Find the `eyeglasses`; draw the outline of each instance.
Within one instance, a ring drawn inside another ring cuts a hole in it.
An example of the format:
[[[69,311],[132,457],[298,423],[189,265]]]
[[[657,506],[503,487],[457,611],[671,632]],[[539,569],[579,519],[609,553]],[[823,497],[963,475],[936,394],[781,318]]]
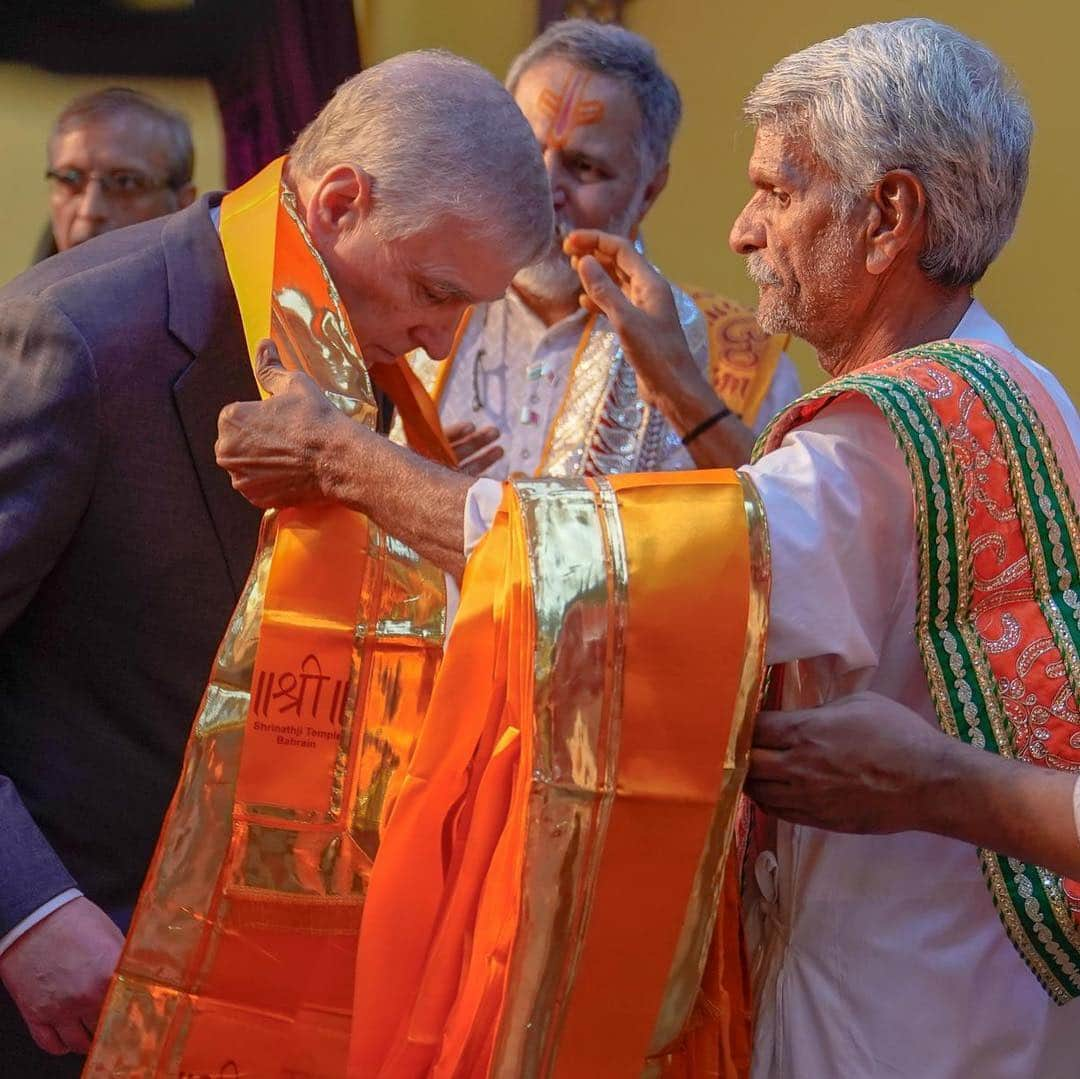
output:
[[[103,196],[117,200],[132,200],[148,193],[166,188],[176,188],[176,184],[172,180],[155,178],[134,170],[115,170],[108,172],[86,171],[72,168],[60,170],[48,169],[45,175],[50,182],[54,193],[67,197],[75,197],[83,194],[90,182],[95,180],[99,183]]]

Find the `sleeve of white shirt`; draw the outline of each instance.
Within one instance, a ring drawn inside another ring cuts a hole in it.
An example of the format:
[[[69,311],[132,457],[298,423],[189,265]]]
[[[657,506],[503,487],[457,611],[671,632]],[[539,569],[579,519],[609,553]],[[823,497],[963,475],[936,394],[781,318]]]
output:
[[[82,892],[74,887],[64,891],[42,905],[17,924],[0,939],[0,957],[27,932],[57,910],[71,901],[82,896]]]
[[[464,554],[467,559],[485,534],[490,530],[500,505],[502,497],[502,483],[490,478],[478,478],[467,492],[464,517]]]
[[[899,614],[895,608],[905,576],[914,571],[914,529],[911,482],[905,461],[884,418],[870,402],[852,398],[827,406],[812,421],[790,433],[776,450],[742,470],[752,480],[764,504],[772,556],[772,584],[766,662],[772,664],[821,657],[836,657],[839,674],[878,665],[885,636]]]

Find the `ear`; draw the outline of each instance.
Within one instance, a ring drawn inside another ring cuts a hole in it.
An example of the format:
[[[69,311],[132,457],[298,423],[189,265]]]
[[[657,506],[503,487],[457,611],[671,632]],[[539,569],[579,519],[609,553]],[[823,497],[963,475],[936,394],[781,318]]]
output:
[[[306,203],[306,223],[313,236],[330,236],[352,230],[370,215],[372,208],[372,178],[363,169],[349,164],[340,164],[327,171],[312,187]]]
[[[657,171],[644,190],[641,208],[634,226],[635,230],[666,186],[670,171],[670,163],[666,163]]]
[[[890,268],[906,251],[909,257],[917,258],[921,250],[926,228],[926,194],[922,183],[914,173],[906,169],[895,169],[888,172],[877,182],[869,193],[870,211],[867,228],[866,268],[871,274],[880,275]]]
[[[177,209],[182,209],[187,207],[194,201],[197,192],[193,183],[188,183],[176,190]]]

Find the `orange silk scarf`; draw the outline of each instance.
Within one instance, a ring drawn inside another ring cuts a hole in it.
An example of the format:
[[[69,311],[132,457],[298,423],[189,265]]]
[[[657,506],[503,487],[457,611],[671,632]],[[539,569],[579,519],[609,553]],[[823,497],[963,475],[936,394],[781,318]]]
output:
[[[497,522],[469,563],[454,631],[417,747],[382,835],[361,931],[349,1075],[358,1079],[505,1076],[737,1076],[748,1068],[747,996],[735,908],[716,926],[717,909],[735,902],[735,888],[720,883],[761,683],[768,584],[763,516],[732,471],[573,480],[532,480],[508,486]]]
[[[357,936],[382,813],[399,768],[410,756],[441,657],[445,608],[442,574],[359,514],[341,507],[299,507],[266,515],[251,577],[219,651],[187,750],[184,767],[110,992],[87,1068],[87,1075],[342,1075],[346,1066]],[[220,233],[251,356],[262,337],[273,337],[286,368],[306,370],[355,420],[373,426],[377,409],[347,314],[282,182],[280,159],[223,201]],[[429,427],[423,402],[409,397],[415,380],[390,367],[388,382],[415,445],[445,459],[438,425]]]

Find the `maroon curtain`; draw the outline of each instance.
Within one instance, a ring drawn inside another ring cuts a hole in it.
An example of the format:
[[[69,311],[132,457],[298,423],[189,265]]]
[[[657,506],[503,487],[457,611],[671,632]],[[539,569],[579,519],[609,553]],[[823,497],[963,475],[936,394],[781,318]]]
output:
[[[620,22],[625,0],[540,0],[538,7],[538,30],[542,31],[552,22],[566,18],[587,18],[602,22]]]
[[[258,17],[250,23],[233,54],[210,75],[221,113],[225,141],[226,183],[233,189],[287,149],[297,134],[318,112],[341,82],[361,69],[352,0],[266,0]]]

